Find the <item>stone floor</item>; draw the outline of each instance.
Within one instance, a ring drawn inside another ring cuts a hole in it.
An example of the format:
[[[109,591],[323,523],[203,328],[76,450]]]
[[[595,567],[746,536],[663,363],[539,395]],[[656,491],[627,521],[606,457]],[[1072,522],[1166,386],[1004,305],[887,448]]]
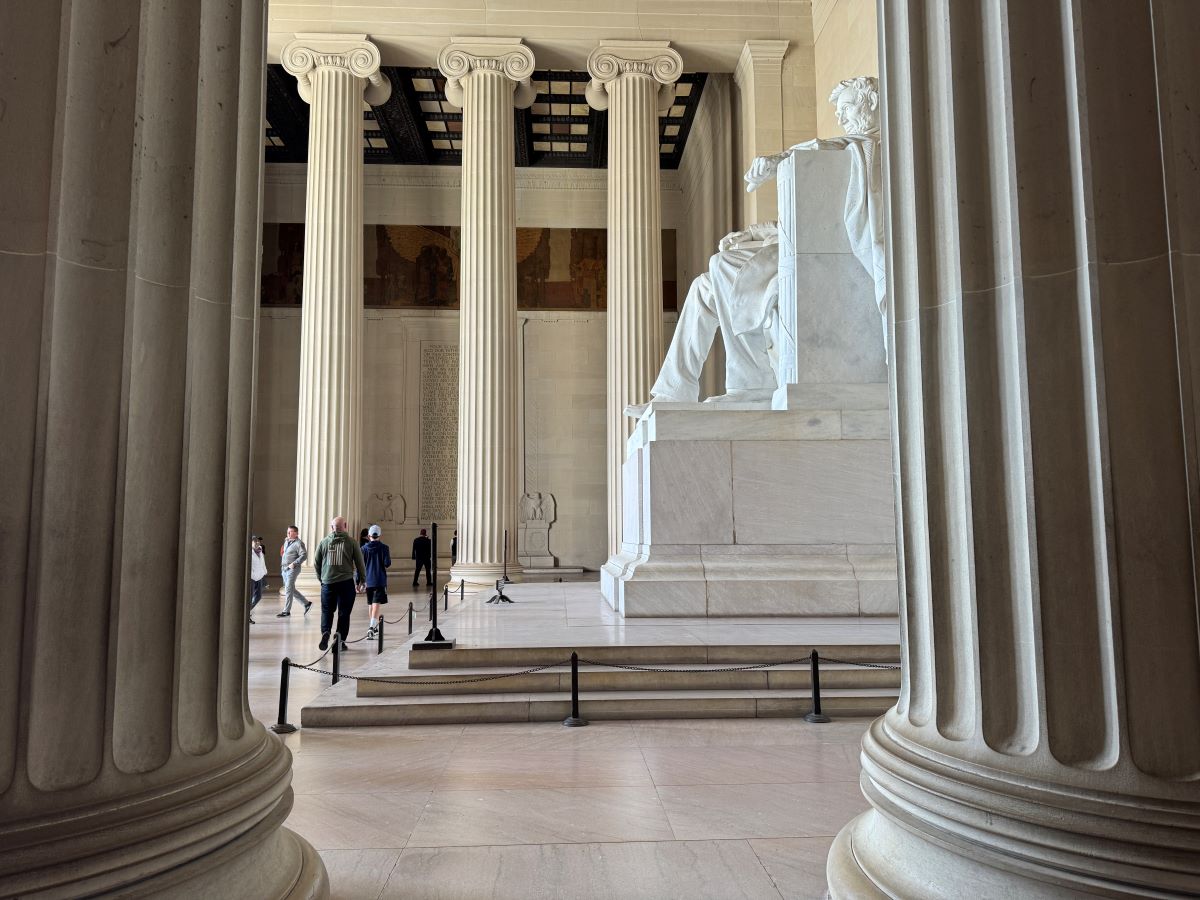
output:
[[[834,833],[867,805],[858,788],[858,743],[868,721],[843,720],[819,727],[795,720],[674,720],[596,723],[576,730],[549,723],[302,730],[283,739],[293,749],[295,805],[288,824],[322,851],[337,898],[741,898],[820,898],[825,891],[824,859]],[[483,608],[477,596],[445,618],[446,632],[462,639],[533,639],[537,629],[570,629],[582,639],[615,641],[706,640],[736,624],[747,639],[756,633],[765,643],[777,623],[623,622],[606,607],[594,582],[514,587],[510,593],[527,603]],[[250,700],[253,713],[267,723],[276,717],[280,657],[307,662],[318,655],[319,610],[279,620],[272,590],[251,626]],[[293,669],[288,719],[298,723],[300,707],[326,689],[328,678]],[[344,656],[344,672],[370,667],[376,655],[363,641]],[[392,595],[388,618],[398,618],[410,599],[424,601],[406,586]],[[354,613],[352,635],[364,632],[367,612],[360,600]],[[388,644],[407,637],[407,627],[396,625]]]

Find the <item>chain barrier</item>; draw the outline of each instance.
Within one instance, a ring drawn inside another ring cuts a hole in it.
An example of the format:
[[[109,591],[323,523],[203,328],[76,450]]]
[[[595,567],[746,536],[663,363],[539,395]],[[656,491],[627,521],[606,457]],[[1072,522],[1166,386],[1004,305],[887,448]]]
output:
[[[850,661],[829,657],[819,656],[820,661],[846,665],[851,665],[859,667],[886,670],[900,670],[901,666],[897,664],[888,664]]]
[[[528,668],[520,671],[453,679],[397,681],[393,678],[347,675],[315,667],[333,650],[332,646],[309,664],[298,664],[285,657],[281,662],[281,686],[278,721],[270,727],[278,733],[289,733],[297,729],[286,721],[289,671],[293,668],[331,677],[334,683],[343,678],[352,681],[394,685],[403,684],[422,686],[449,686],[487,682],[533,674],[557,667],[569,665],[571,670],[571,715],[564,720],[564,725],[573,726],[586,725],[587,721],[581,718],[579,712],[579,664],[633,671],[685,674],[702,673],[726,673],[759,670],[808,662],[811,668],[813,709],[803,717],[810,722],[819,723],[831,721],[821,711],[819,672],[819,661],[879,670],[900,670],[900,665],[846,660],[821,656],[815,650],[803,657],[783,661],[706,669],[700,668],[655,667],[605,662],[582,658],[574,651],[568,659]],[[355,643],[366,639],[369,635],[347,643]],[[339,667],[335,656],[335,671]]]
[[[707,673],[724,673],[759,670],[779,666],[794,665],[811,662],[811,653],[802,657],[778,662],[716,668],[676,668],[641,666],[637,665],[613,663],[593,660],[580,657],[579,662],[584,664],[635,671],[687,674],[699,672]],[[820,661],[876,669],[899,670],[900,666],[896,665],[851,661],[819,656]]]
[[[297,668],[307,668],[315,665],[318,663],[332,652],[332,645],[322,653],[318,658],[307,664],[303,665],[296,664],[289,661],[289,666]]]
[[[522,671],[459,679],[430,681],[412,681],[398,682],[394,679],[363,676],[357,676],[339,673],[339,678],[351,680],[395,685],[400,684],[413,684],[423,686],[442,686],[475,683],[497,680],[531,674],[558,666],[565,666],[571,664],[569,659],[530,668]],[[332,675],[332,672],[298,664],[290,663],[291,668],[303,669],[325,675]]]

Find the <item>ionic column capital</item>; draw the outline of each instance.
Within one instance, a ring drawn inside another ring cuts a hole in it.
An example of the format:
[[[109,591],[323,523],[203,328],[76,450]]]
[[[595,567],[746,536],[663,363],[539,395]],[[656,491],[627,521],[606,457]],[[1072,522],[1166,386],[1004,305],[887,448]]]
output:
[[[497,72],[515,82],[513,105],[518,108],[526,108],[533,103],[535,92],[530,82],[536,62],[532,50],[518,38],[469,38],[455,38],[439,52],[437,63],[439,70],[447,78],[446,91],[447,101],[462,109],[464,97],[461,81],[476,71]]]
[[[668,108],[675,98],[674,85],[683,71],[683,61],[679,53],[671,48],[669,41],[601,41],[588,57],[587,70],[592,79],[585,93],[588,103],[597,110],[608,109],[608,86],[619,78],[626,76],[651,78],[659,84],[659,108]]]
[[[365,81],[365,100],[372,105],[382,104],[390,97],[391,83],[380,70],[381,58],[378,47],[363,34],[298,33],[282,50],[281,61],[286,71],[297,78],[299,93],[304,100],[311,103],[310,85],[312,72],[321,68],[344,69]]]

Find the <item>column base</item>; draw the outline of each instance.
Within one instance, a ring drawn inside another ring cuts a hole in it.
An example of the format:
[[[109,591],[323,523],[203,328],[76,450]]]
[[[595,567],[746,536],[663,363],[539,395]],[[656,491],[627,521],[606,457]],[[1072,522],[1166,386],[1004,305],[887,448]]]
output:
[[[1055,782],[1025,773],[1008,772],[946,757],[893,732],[888,722],[895,710],[874,722],[863,740],[862,789],[874,808],[851,821],[836,837],[826,866],[831,898],[923,897],[927,900],[956,900],[965,896],[1038,898],[1097,897],[1172,897],[1200,893],[1200,806],[1166,784],[1160,797],[1116,792],[1122,782],[1114,775],[1110,790]]]
[[[520,565],[510,562],[505,570],[503,564],[458,563],[451,567],[450,577],[453,582],[465,581],[469,590],[472,586],[481,587],[494,587],[496,581],[504,576],[506,571],[510,582],[517,583],[522,580],[523,570]]]
[[[131,892],[128,896],[160,896],[183,900],[205,900],[212,897],[250,896],[283,900],[326,900],[330,895],[330,885],[327,872],[317,851],[303,838],[286,828],[277,828],[273,835],[257,847],[235,858],[215,860],[207,870],[183,881],[144,894]],[[197,868],[203,867],[205,860],[201,859],[192,864]]]
[[[161,897],[176,900],[205,900],[212,897],[252,897],[270,900],[322,900],[330,895],[327,872],[314,847],[282,825],[291,809],[290,755],[285,747],[256,724],[250,736],[252,749],[239,758],[150,790],[130,785],[130,793],[87,807],[74,807],[0,825],[0,844],[12,851],[0,867],[0,895],[60,897],[90,896]]]

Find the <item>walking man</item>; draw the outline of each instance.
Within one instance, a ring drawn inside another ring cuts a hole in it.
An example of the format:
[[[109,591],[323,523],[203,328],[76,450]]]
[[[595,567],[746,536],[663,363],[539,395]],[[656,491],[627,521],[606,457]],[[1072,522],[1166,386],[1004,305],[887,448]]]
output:
[[[377,621],[382,615],[381,606],[388,602],[386,590],[387,578],[386,569],[391,565],[390,548],[380,540],[381,530],[378,525],[371,525],[368,531],[369,541],[362,549],[366,572],[366,595],[369,606],[370,620],[368,634],[368,639],[374,638],[377,633]]]
[[[314,562],[321,584],[321,637],[318,648],[323,651],[329,646],[335,611],[337,615],[335,640],[339,641],[341,650],[347,650],[345,641],[356,594],[364,585],[365,571],[363,556],[359,544],[346,532],[347,520],[339,515],[330,521],[331,532],[322,539],[315,553]]]
[[[296,587],[296,581],[299,576],[302,564],[307,558],[307,550],[304,542],[300,539],[297,525],[291,525],[287,528],[285,540],[281,547],[281,571],[285,592],[285,607],[276,617],[289,617],[293,600],[298,599],[304,608],[305,616],[311,608],[312,604]]]
[[[261,536],[252,534],[251,543],[250,570],[251,590],[249,609],[251,613],[261,600],[264,583],[267,573],[267,564],[264,556]],[[251,614],[250,624],[255,624]]]
[[[427,530],[422,528],[418,537],[414,539],[412,547],[412,558],[415,562],[415,568],[413,577],[412,586],[417,587],[422,566],[425,572],[426,586],[430,585],[431,575],[431,541],[427,536]]]

